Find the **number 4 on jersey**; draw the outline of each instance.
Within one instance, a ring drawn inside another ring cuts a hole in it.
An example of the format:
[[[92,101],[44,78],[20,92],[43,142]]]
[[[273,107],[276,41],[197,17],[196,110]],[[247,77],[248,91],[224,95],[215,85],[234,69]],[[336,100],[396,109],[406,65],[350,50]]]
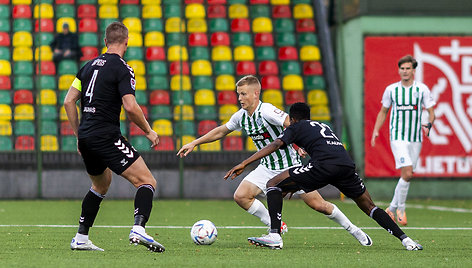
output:
[[[85,93],[85,96],[89,97],[89,103],[91,102],[93,94],[95,83],[98,73],[99,70],[94,70],[91,80],[89,83],[88,87]]]

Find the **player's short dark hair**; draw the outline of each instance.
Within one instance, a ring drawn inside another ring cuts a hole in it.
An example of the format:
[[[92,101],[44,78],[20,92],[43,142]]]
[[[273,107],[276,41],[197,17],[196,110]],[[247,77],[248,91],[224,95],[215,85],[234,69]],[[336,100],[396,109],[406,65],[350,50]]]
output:
[[[107,44],[123,43],[128,37],[128,30],[126,26],[123,23],[119,22],[113,22],[107,26],[106,30],[105,37],[107,41]]]
[[[289,114],[290,118],[291,118],[298,121],[303,120],[309,120],[310,118],[310,107],[305,103],[301,102],[297,102],[290,107]]]
[[[402,64],[410,62],[411,63],[412,63],[413,70],[414,68],[415,70],[418,64],[415,58],[412,57],[414,56],[408,55],[407,55],[403,57],[398,61],[398,67],[400,68]]]
[[[237,87],[248,85],[256,85],[260,90],[261,86],[261,85],[257,77],[256,77],[252,75],[249,75],[242,77],[236,84]]]

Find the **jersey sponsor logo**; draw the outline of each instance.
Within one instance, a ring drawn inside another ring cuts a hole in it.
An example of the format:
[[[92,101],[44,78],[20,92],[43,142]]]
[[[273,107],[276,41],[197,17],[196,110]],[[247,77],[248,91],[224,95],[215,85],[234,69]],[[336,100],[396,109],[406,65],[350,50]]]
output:
[[[418,106],[416,105],[398,105],[396,106],[398,111],[408,111],[417,110],[418,108]]]
[[[296,174],[300,174],[308,171],[313,167],[311,163],[308,164],[308,165],[294,169],[293,173]]]
[[[92,66],[96,65],[97,66],[104,66],[106,64],[106,60],[100,59],[96,59],[92,64]]]
[[[253,141],[261,141],[266,139],[270,139],[270,133],[267,132],[263,132],[265,133],[257,134],[249,135]]]
[[[134,90],[136,90],[136,80],[133,78],[131,78],[130,81],[131,88]]]
[[[94,107],[84,107],[83,112],[88,113],[94,113],[96,112],[96,108]]]

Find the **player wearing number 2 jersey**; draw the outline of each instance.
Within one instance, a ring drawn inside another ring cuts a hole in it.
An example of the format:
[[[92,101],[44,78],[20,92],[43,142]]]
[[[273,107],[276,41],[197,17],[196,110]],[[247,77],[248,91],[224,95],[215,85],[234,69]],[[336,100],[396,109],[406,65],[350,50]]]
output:
[[[128,30],[122,23],[113,22],[106,29],[106,35],[105,42],[108,49],[106,53],[91,61],[81,68],[68,92],[64,102],[64,106],[70,123],[78,140],[78,148],[92,182],[92,186],[83,200],[78,232],[70,244],[72,250],[93,250],[104,251],[89,240],[88,233],[97,215],[100,204],[108,190],[112,179],[111,171],[124,177],[138,189],[135,198],[135,222],[129,236],[130,243],[142,244],[152,251],[162,252],[166,249],[145,232],[145,225],[151,213],[153,197],[156,185],[156,181],[140,155],[120,133],[119,118],[122,104],[130,119],[143,130],[153,146],[157,145],[159,141],[158,135],[152,130],[135,98],[135,79],[133,70],[122,58],[127,48],[128,36]],[[76,103],[80,99],[81,117],[80,126],[76,107]]]
[[[196,145],[211,142],[222,138],[233,131],[243,129],[246,133],[252,139],[258,150],[275,140],[289,124],[288,115],[271,104],[260,102],[259,98],[261,87],[257,78],[253,76],[245,76],[236,83],[241,109],[233,115],[227,123],[212,130],[203,136],[182,147],[178,153],[181,157],[185,156],[193,150]],[[234,199],[237,204],[251,214],[258,217],[265,225],[270,226],[270,216],[262,202],[255,198],[258,194],[266,192],[266,184],[269,179],[292,166],[297,166],[301,165],[299,157],[291,145],[283,149],[275,151],[261,160],[260,165],[245,177],[234,194]],[[370,246],[372,242],[368,235],[356,226],[352,224],[349,220],[335,205],[325,201],[316,190],[308,194],[301,193],[301,198],[311,207],[342,226],[349,232],[364,246]]]

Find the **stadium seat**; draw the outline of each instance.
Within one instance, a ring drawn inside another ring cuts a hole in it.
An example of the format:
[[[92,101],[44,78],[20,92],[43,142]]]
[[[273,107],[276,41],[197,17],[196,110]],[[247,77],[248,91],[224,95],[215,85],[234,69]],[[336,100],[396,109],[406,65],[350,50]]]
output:
[[[146,105],[148,103],[148,99],[146,91],[140,90],[136,90],[135,93],[136,102],[140,105]]]
[[[242,151],[243,149],[243,142],[241,137],[233,136],[229,136],[231,137],[225,137],[223,141],[223,150],[226,151]]]
[[[250,46],[239,46],[234,49],[234,60],[237,61],[253,61],[254,59],[254,52],[252,47]]]
[[[318,47],[316,46],[312,46],[309,45],[301,47],[300,52],[300,59],[303,61],[319,61],[320,59],[320,51]]]
[[[176,3],[170,3],[164,5],[164,11],[163,13],[165,18],[178,18],[182,17],[182,11],[180,5]]]
[[[129,32],[128,36],[129,36],[128,42],[128,46],[133,47],[142,47],[143,43],[143,41],[141,33],[133,32]]]
[[[156,31],[161,32],[163,31],[163,24],[161,20],[162,19],[154,18],[150,18],[148,19],[144,19],[143,22],[143,28],[144,32]]]
[[[230,5],[228,9],[228,15],[230,19],[243,18],[248,18],[249,14],[248,8],[247,5],[239,4],[232,4],[234,5]]]
[[[217,118],[217,114],[215,106],[196,106],[196,119],[199,120],[216,120]]]
[[[120,16],[118,16],[119,12],[118,10],[118,6],[114,5],[100,5],[98,14],[100,19],[110,18],[111,19],[116,19]]]
[[[105,19],[101,19],[97,20],[101,23],[99,23],[99,29],[100,33],[104,34],[106,30],[106,27],[113,22],[117,20],[116,19],[110,18],[103,18]],[[102,37],[101,39],[103,39]]]
[[[186,31],[185,22],[179,18],[177,17],[167,18],[165,25],[165,32],[168,33],[177,33],[184,32]]]
[[[174,151],[175,149],[174,142],[172,138],[173,137],[163,136],[160,135],[160,141],[158,145],[155,148],[156,151]]]
[[[258,61],[271,60],[275,60],[277,59],[276,54],[274,47],[257,47],[256,50],[256,57]]]
[[[231,22],[231,31],[234,32],[249,32],[251,27],[250,26],[249,20],[244,18],[241,18],[237,19],[233,19]]]
[[[0,60],[0,76],[10,76],[12,72],[12,70],[10,62],[6,60]]]
[[[101,5],[109,4],[110,5],[116,5],[118,4],[118,0],[98,0],[98,4]]]
[[[233,63],[230,61],[215,61],[214,64],[214,71],[215,75],[227,74],[231,74],[231,76],[235,72]]]
[[[274,41],[273,36],[271,33],[257,33],[254,38],[254,45],[257,46],[272,46],[274,45]]]
[[[80,19],[85,18],[89,18],[94,19],[97,17],[97,13],[96,6],[94,5],[89,4],[85,4],[83,5],[79,5],[77,11],[77,17]]]
[[[276,19],[281,18],[292,18],[292,16],[291,9],[289,5],[277,5],[272,7],[272,18]]]
[[[150,76],[147,81],[148,87],[150,90],[165,89],[163,90],[169,89],[169,82],[167,76],[161,76],[156,75],[154,76]]]
[[[33,59],[33,55],[32,48],[30,47],[17,47],[13,48],[13,56],[12,54],[13,61],[32,61]]]
[[[132,136],[141,136],[145,135],[144,131],[135,124],[136,123],[130,122],[129,127],[129,134]]]
[[[11,89],[11,81],[9,76],[0,76],[0,90],[7,90]]]
[[[198,123],[198,128],[197,132],[199,136],[202,136],[206,134],[210,131],[218,126],[217,122],[213,120],[203,120]]]
[[[20,104],[14,107],[14,119],[17,120],[34,120],[35,118],[34,108],[32,105],[28,104]],[[2,111],[2,105],[0,105],[0,114],[6,114],[5,111]],[[5,119],[4,117],[0,117],[1,120],[11,120],[9,119]],[[10,119],[11,117],[11,109],[10,111]],[[8,113],[6,116],[8,117]]]
[[[255,65],[253,61],[241,61],[237,63],[236,70],[236,74],[239,75],[248,75],[250,74],[255,75],[256,73],[256,69]]]
[[[45,135],[41,136],[41,151],[58,151],[59,147],[58,143],[57,136],[51,135]]]
[[[11,28],[10,19],[8,18],[0,18],[0,31],[5,32],[10,32]],[[17,21],[16,19],[15,21]]]
[[[42,3],[40,4],[36,4],[34,7],[34,18],[36,19],[40,18],[40,13],[42,19],[50,19],[54,18],[54,13],[52,5],[48,3]]]
[[[122,22],[127,27],[130,32],[141,32],[142,30],[142,26],[141,19],[134,17],[125,17]]]
[[[311,120],[322,121],[330,121],[331,119],[330,111],[328,106],[324,105],[315,105],[310,108]]]
[[[262,77],[261,81],[261,85],[262,89],[280,89],[280,81],[278,76],[273,75],[270,75]]]
[[[146,60],[150,61],[154,61],[158,60],[160,61],[165,60],[165,51],[163,47],[147,47],[146,50]]]
[[[11,52],[9,47],[0,47],[0,59],[5,60],[10,60],[11,58]]]
[[[11,0],[11,4],[14,5],[31,5],[32,1],[33,0]],[[0,4],[4,5],[2,4],[9,4],[10,2],[10,0],[1,0],[0,3]]]
[[[216,4],[214,5],[208,5],[207,8],[207,18],[211,19],[214,18],[226,18],[227,13],[226,8],[224,5],[220,5]]]
[[[0,18],[4,19],[8,19],[10,18],[11,10],[9,4],[9,2],[1,4],[0,5]]]
[[[62,33],[63,31],[63,25],[68,23],[70,32],[76,32],[77,28],[76,22],[74,18],[66,17],[62,17],[64,18],[58,18],[56,22],[56,33]]]
[[[127,62],[130,67],[134,70],[135,75],[145,75],[145,66],[143,61],[137,60],[131,60]]]
[[[180,121],[176,121],[174,125],[174,132],[176,136],[195,136],[196,132],[195,126],[195,122],[192,120],[188,120],[184,119]]]
[[[172,136],[173,134],[173,129],[172,124],[170,120],[162,119],[157,119],[159,120],[155,120],[152,125],[152,129],[160,136]]]
[[[31,18],[32,16],[30,5],[15,5],[13,6],[12,17],[13,19],[26,18]]]
[[[50,61],[41,61],[36,64],[36,74],[39,75],[55,75],[56,73],[56,68],[54,62]]]
[[[141,18],[141,7],[138,5],[130,4],[127,4],[123,5],[119,5],[119,12],[120,16],[122,19],[131,18]]]
[[[61,106],[60,109],[59,113],[59,117],[60,121],[67,121],[68,119],[64,106]],[[78,114],[80,115],[80,108],[77,106],[76,106]]]
[[[261,61],[259,64],[259,70],[258,68],[259,75],[265,76],[268,75],[278,75],[279,73],[278,66],[276,62],[274,61]]]
[[[190,50],[190,58],[192,61],[201,60],[209,60],[210,58],[209,52],[207,47],[191,47]]]
[[[193,94],[189,91],[173,91],[172,94],[172,105],[176,106],[177,105],[193,105]]]
[[[35,129],[34,122],[32,121],[16,121],[14,127],[14,132],[15,136],[28,135],[34,136],[35,134]],[[72,134],[70,135],[73,135],[73,131]],[[72,127],[71,130],[72,132]]]
[[[76,0],[76,1],[78,5],[87,4],[97,4],[97,0]]]
[[[194,136],[190,135],[184,135],[183,137],[182,135],[182,140],[178,138],[176,140],[176,146],[177,148],[181,148],[183,144],[186,144],[191,142],[196,139]],[[198,146],[194,148],[194,151],[199,151],[199,146]]]
[[[142,8],[142,18],[145,19],[160,19],[162,16],[162,10],[160,5],[157,5],[152,4],[148,5],[143,5]]]
[[[99,56],[98,49],[95,47],[81,47],[82,55],[83,56],[79,59],[82,61],[88,61],[93,59]]]
[[[227,105],[223,105],[219,107],[219,120],[221,121],[225,121],[229,120],[231,116],[239,110],[238,107],[239,106],[228,104]]]
[[[16,90],[21,89],[32,90],[34,86],[33,81],[30,76],[18,75],[20,76],[15,76],[14,79],[13,88]]]
[[[34,45],[37,46],[48,45],[53,41],[54,37],[55,36],[51,33],[46,32],[42,33],[38,33],[34,35]]]
[[[12,134],[12,126],[10,121],[0,121],[0,137],[3,136],[11,136]]]
[[[274,22],[274,28],[276,32],[293,32],[294,30],[294,24],[292,20],[293,19],[286,18],[282,18],[280,19],[275,19]]]
[[[62,75],[59,77],[58,84],[59,90],[68,90],[72,84],[73,80],[75,79],[75,75],[69,74],[64,74],[66,75]],[[47,87],[49,88],[53,88],[51,84],[51,87]]]
[[[285,105],[291,105],[297,102],[306,102],[305,98],[304,93],[303,91],[285,91]]]
[[[230,47],[226,46],[216,46],[212,48],[212,60],[215,61],[231,61],[232,59],[232,55]]]
[[[52,61],[53,59],[53,54],[50,46],[41,46],[39,47],[40,48],[36,47],[35,52],[35,61]]]
[[[296,23],[296,31],[299,32],[315,32],[316,30],[315,24],[313,19],[298,19]]]
[[[283,101],[282,92],[279,90],[271,89],[267,89],[262,92],[262,101],[268,103],[270,103],[279,108],[283,108]]]
[[[152,61],[146,63],[146,71],[148,75],[166,75],[168,74],[167,69],[167,65],[165,61]]]
[[[150,116],[151,120],[164,119],[171,120],[173,117],[172,111],[170,106],[168,105],[164,105],[160,104],[162,105],[153,106],[151,107],[151,111]]]
[[[171,77],[171,83],[170,81],[171,89],[172,90],[190,90],[191,88],[191,82],[189,76],[185,75],[175,75]]]
[[[188,19],[194,19],[196,18],[201,19],[205,18],[206,13],[205,11],[205,7],[201,4],[187,4],[185,8],[185,17]]]
[[[207,35],[204,33],[190,33],[188,38],[189,40],[189,46],[208,46],[208,42]]]
[[[41,118],[41,120],[56,121],[58,118],[58,114],[55,105],[40,105],[38,107]],[[56,130],[57,132],[57,127]]]
[[[63,136],[65,137],[61,137],[61,147],[60,145],[61,151],[68,152],[73,152],[77,151],[77,140],[75,136]]]
[[[296,4],[294,7],[294,12],[293,17],[296,19],[306,19],[304,18],[312,19],[313,17],[313,11],[312,6],[311,6],[307,4]]]
[[[185,38],[183,34],[179,33],[167,33],[165,38],[166,44],[168,47],[178,45],[186,46],[187,44],[187,38]]]
[[[22,151],[30,151],[35,150],[35,141],[33,136],[17,136],[15,142],[15,150]]]
[[[245,147],[246,151],[257,151],[257,149],[254,143],[250,137],[247,137],[246,140],[245,145],[246,145]]]
[[[208,106],[209,105],[215,105],[215,95],[213,90],[207,89],[200,89],[195,92],[195,105],[200,105],[200,106],[204,105]]]
[[[306,75],[322,75],[323,73],[321,62],[317,61],[305,61],[303,65],[303,74]]]
[[[315,89],[309,91],[307,97],[307,103],[309,106],[322,105],[327,105],[328,103],[328,99],[327,95],[325,91],[321,89]]]
[[[296,38],[294,33],[292,32],[281,32],[276,34],[276,42],[277,46],[281,47],[286,46],[295,46],[296,42]]]
[[[37,104],[44,105],[55,105],[57,104],[57,100],[56,91],[55,91],[51,89],[43,89],[40,91],[39,98],[37,101]]]
[[[211,46],[229,46],[230,44],[230,39],[228,33],[222,32],[216,32],[211,35]],[[204,44],[205,46],[208,44]]]
[[[124,56],[125,60],[129,61],[130,60],[136,60],[143,61],[144,59],[143,49],[140,47],[129,47],[126,51],[125,55]]]
[[[12,111],[10,105],[6,104],[0,104],[0,121],[10,121],[12,118]],[[16,112],[16,107],[15,110]]]
[[[79,33],[86,32],[91,32],[96,33],[98,30],[98,25],[96,19],[88,18],[84,18],[79,21],[79,24],[78,29]]]
[[[77,74],[79,70],[77,65],[76,61],[72,60],[62,60],[59,64],[58,69],[58,73],[59,75],[68,74]]]
[[[193,106],[189,105],[176,105],[178,106],[174,106],[173,115],[174,113],[174,121],[185,120],[194,120],[195,117],[194,114]]]
[[[172,46],[168,48],[168,51],[167,56],[169,61],[187,61],[188,59],[188,55],[187,48],[184,46]]]
[[[11,91],[4,90],[0,90],[0,104],[6,104],[10,105],[12,102],[12,98],[10,92]]]
[[[227,32],[229,31],[229,27],[228,22],[226,19],[220,18],[209,19],[209,31],[210,33],[219,32]]]
[[[190,69],[187,61],[182,62],[178,61],[173,61],[175,62],[171,62],[170,65],[169,71],[170,75],[178,75],[180,74],[185,75],[189,75],[190,73]]]
[[[216,81],[215,86],[218,91],[227,90],[234,90],[235,88],[235,80],[234,76],[230,75],[220,75],[216,77]]]
[[[203,89],[213,89],[213,81],[212,77],[206,76],[196,76],[194,77],[193,78],[193,88],[194,90]]]
[[[38,20],[39,19],[35,20],[35,32],[54,32],[55,30],[54,24],[52,20],[53,19],[42,19]]]
[[[282,62],[281,63],[281,74],[284,75],[292,74],[296,74],[300,75],[301,74],[301,70],[300,65],[298,61],[284,61]]]
[[[303,90],[304,88],[302,77],[299,75],[290,74],[283,77],[283,89],[286,90]]]
[[[0,151],[12,151],[13,149],[13,145],[12,143],[11,136],[0,136]]]
[[[13,47],[17,47],[22,46],[30,47],[33,46],[33,39],[31,33],[23,31],[18,31],[13,34],[13,39],[12,43]]]
[[[220,140],[217,140],[212,142],[199,145],[199,150],[203,152],[214,152],[221,151],[221,144]]]
[[[73,129],[70,124],[69,121],[62,121],[60,124],[60,135],[67,136],[75,135],[74,134]],[[22,122],[27,122],[25,121],[19,121]]]
[[[153,148],[151,148],[151,143],[146,137],[140,136],[130,137],[130,142],[135,149],[139,151],[149,151]],[[130,135],[132,135],[131,133]]]
[[[57,4],[56,2],[55,9],[55,18],[70,17],[74,17],[76,16],[75,7],[74,5],[66,4]]]
[[[6,32],[0,32],[0,46],[10,46],[10,35]]]
[[[325,81],[323,77],[324,76],[308,76],[306,77],[305,78],[305,84],[307,89],[325,89],[326,87]]]
[[[259,18],[255,18],[252,23],[252,31],[255,33],[271,33],[272,31],[272,22],[269,18],[263,17],[257,17]]]
[[[197,76],[201,76],[201,75],[205,76],[209,76],[212,75],[212,67],[209,61],[205,60],[197,60],[192,63],[191,70],[192,75]]]
[[[231,41],[234,47],[245,45],[246,46],[251,46],[252,44],[252,38],[250,34],[245,32],[242,32],[238,33],[233,33],[231,37]]]
[[[55,89],[56,87],[56,80],[54,76],[48,76],[44,75],[36,78],[36,88],[39,89]],[[72,83],[73,79],[72,79],[67,87],[67,90],[69,87]],[[75,75],[68,75],[67,76],[71,76],[75,78]],[[59,79],[60,81],[62,76]],[[62,75],[64,76],[66,76],[66,75]]]
[[[237,95],[235,91],[222,91],[218,92],[218,105],[224,105],[229,104],[236,105],[238,101],[238,99]]]
[[[297,39],[299,46],[312,45],[317,46],[318,44],[318,42],[316,34],[309,32],[305,32],[307,33],[301,33],[297,34]]]
[[[280,47],[279,50],[278,56],[279,60],[298,60],[298,53],[296,48],[294,47],[288,46],[286,47]]]
[[[59,90],[58,97],[58,103],[59,105],[63,105],[64,104],[64,100],[66,95],[67,95],[68,91],[64,90],[60,91]],[[62,109],[63,106],[60,108]]]
[[[269,4],[269,0],[251,0],[249,1],[251,5],[260,4],[265,4],[263,5],[268,4]]]
[[[270,17],[270,10],[268,5],[250,5],[250,17],[253,18],[265,17],[268,18]]]

